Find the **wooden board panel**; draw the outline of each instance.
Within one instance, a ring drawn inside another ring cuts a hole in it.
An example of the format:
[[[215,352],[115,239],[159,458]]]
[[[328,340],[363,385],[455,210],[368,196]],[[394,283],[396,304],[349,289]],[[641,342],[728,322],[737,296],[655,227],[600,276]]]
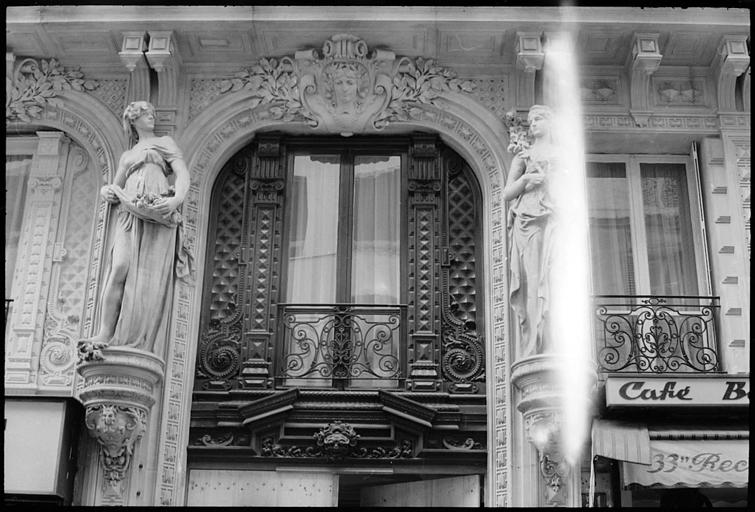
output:
[[[196,469],[190,471],[187,501],[187,506],[317,506],[328,507],[337,506],[338,490],[338,476],[332,473],[217,470]]]
[[[360,506],[368,506],[409,507],[413,506],[424,507],[480,507],[480,475],[469,475],[464,476],[384,485],[365,488],[361,492]]]

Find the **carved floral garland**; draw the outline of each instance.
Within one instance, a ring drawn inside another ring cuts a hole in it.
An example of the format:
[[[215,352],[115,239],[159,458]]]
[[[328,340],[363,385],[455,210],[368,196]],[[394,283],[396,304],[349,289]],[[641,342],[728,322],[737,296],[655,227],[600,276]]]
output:
[[[18,121],[31,122],[33,118],[39,118],[45,105],[61,106],[61,102],[57,97],[58,93],[64,90],[73,90],[81,92],[95,90],[98,86],[98,82],[91,80],[85,80],[83,73],[77,70],[66,71],[56,59],[45,60],[41,59],[37,60],[29,58],[22,61],[17,67],[12,81],[7,78],[6,111],[6,122]]]

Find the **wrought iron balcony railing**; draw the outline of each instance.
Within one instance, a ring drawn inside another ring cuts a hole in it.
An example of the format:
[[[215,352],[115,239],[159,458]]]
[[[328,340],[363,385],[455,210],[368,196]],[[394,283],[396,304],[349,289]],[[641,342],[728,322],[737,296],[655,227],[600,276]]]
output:
[[[406,306],[388,306],[345,304],[323,305],[280,304],[279,353],[276,380],[283,385],[347,388],[374,387],[399,387],[406,374],[405,367],[404,327],[406,323]]]
[[[684,296],[669,297],[604,295],[594,297],[597,317],[595,333],[597,341],[597,363],[602,372],[651,372],[656,373],[679,372],[718,372],[720,368],[715,326],[720,306],[718,297]]]

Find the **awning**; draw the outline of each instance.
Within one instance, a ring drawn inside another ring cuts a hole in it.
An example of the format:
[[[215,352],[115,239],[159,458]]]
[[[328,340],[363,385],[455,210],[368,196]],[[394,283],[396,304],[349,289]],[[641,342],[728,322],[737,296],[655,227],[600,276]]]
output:
[[[748,483],[749,457],[749,445],[747,440],[694,440],[672,441],[652,440],[650,444],[652,462],[649,466],[624,461],[623,465],[624,483],[658,487],[746,487]]]
[[[622,461],[627,461],[646,465],[651,463],[650,441],[647,426],[610,420],[593,419],[592,428],[592,454]]]

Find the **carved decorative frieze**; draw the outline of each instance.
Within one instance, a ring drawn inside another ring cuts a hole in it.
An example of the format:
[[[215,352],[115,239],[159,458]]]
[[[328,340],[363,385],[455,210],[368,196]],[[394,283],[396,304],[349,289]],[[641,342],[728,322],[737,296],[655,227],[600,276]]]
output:
[[[475,84],[468,80],[459,79],[453,71],[438,65],[431,59],[398,57],[392,52],[383,50],[370,51],[363,39],[347,34],[337,34],[325,42],[321,50],[313,49],[298,51],[293,58],[269,59],[264,58],[249,68],[220,83],[220,93],[245,91],[249,96],[248,105],[251,109],[263,104],[273,119],[284,121],[304,121],[312,127],[347,135],[385,128],[388,124],[409,119],[411,110],[420,104],[433,104],[443,92],[467,93],[474,90]]]
[[[84,78],[84,74],[77,70],[65,70],[56,59],[40,59],[26,58],[21,60],[16,64],[11,83],[8,84],[6,107],[6,123],[17,121],[28,122],[40,118],[45,105],[61,106],[61,102],[57,97],[63,90],[73,90],[81,92],[91,91],[98,87],[98,82]]]
[[[655,77],[652,81],[654,89],[656,93],[656,104],[660,106],[699,106],[704,105],[705,99],[705,81],[703,78],[695,79],[676,79],[665,77]]]
[[[618,89],[619,91],[619,77],[614,78],[584,78],[580,80],[581,100],[588,105],[615,105],[619,104]]]

